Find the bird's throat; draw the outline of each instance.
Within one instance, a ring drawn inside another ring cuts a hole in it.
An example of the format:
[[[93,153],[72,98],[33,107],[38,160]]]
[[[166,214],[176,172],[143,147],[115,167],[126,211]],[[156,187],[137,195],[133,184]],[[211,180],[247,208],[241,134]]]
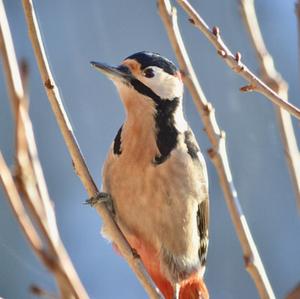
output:
[[[153,163],[157,165],[161,164],[169,158],[172,151],[177,146],[178,136],[181,131],[182,123],[185,123],[182,112],[181,101],[179,98],[169,99],[162,99],[159,101],[155,101],[148,97],[141,95],[132,94],[129,90],[127,93],[122,92],[122,99],[126,108],[127,116],[126,120],[121,130],[116,137],[115,141],[115,145],[120,143],[122,155],[131,161],[138,162]]]

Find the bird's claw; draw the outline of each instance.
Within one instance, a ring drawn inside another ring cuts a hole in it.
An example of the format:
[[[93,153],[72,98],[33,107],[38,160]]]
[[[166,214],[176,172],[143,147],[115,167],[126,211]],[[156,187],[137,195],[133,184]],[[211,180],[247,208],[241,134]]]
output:
[[[112,198],[110,194],[103,192],[99,192],[97,195],[90,198],[85,201],[85,204],[91,205],[93,208],[96,204],[100,203],[103,203],[112,214],[115,215],[115,212]]]
[[[140,255],[139,255],[137,250],[135,248],[131,248],[132,253],[133,257],[138,259],[139,257],[140,259]]]
[[[91,197],[85,201],[85,204],[88,204],[92,206],[92,207],[98,203],[103,203],[108,201],[112,199],[111,198],[109,194],[108,193],[100,192],[95,196]]]

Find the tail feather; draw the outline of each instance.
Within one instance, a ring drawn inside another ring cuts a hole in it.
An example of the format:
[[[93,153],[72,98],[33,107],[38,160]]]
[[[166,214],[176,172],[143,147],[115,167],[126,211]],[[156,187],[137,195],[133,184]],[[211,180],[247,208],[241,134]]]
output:
[[[195,276],[187,280],[182,283],[180,288],[179,299],[209,299],[209,295],[208,291],[204,282],[201,278]]]

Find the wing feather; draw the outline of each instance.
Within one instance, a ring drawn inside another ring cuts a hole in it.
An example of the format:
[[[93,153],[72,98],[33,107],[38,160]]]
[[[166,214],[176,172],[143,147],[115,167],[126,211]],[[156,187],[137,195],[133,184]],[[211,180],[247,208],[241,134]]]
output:
[[[188,153],[191,157],[195,165],[198,176],[199,184],[201,184],[201,197],[199,203],[197,214],[197,220],[198,228],[200,239],[199,256],[202,267],[206,262],[207,254],[209,239],[208,229],[209,225],[209,205],[208,182],[208,177],[206,165],[204,158],[201,152],[194,135],[190,128],[185,133],[185,143],[188,149]]]

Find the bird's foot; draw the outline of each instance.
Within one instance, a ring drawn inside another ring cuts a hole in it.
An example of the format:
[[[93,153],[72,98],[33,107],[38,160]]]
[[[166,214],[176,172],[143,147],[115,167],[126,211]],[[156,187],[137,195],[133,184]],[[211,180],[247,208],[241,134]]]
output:
[[[88,204],[92,206],[93,208],[96,204],[100,203],[103,203],[112,214],[115,215],[115,211],[114,207],[113,200],[110,194],[104,192],[100,192],[95,196],[90,198],[85,201],[85,204]]]

